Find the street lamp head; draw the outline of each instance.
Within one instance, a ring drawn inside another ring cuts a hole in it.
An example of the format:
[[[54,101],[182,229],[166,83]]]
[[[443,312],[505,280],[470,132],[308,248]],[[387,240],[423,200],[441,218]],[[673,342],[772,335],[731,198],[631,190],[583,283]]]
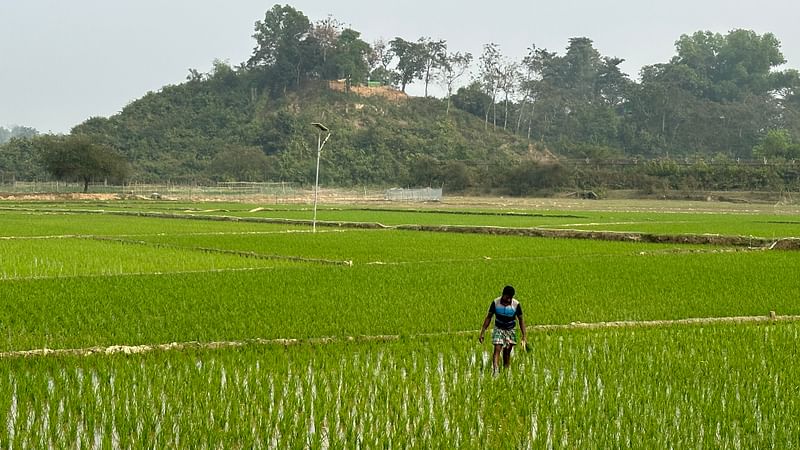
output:
[[[328,132],[329,130],[326,126],[320,123],[315,123],[317,122],[310,124],[312,125],[319,129],[320,131],[324,132]]]

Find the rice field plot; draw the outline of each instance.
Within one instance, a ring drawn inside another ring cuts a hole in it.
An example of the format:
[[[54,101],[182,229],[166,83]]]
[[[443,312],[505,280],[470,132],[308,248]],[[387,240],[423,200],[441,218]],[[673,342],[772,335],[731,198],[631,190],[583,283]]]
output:
[[[0,352],[185,342],[238,341],[237,345],[218,350],[190,348],[131,355],[95,353],[89,356],[0,356],[0,446],[20,448],[197,448],[202,446],[232,448],[553,448],[730,448],[793,447],[798,441],[800,375],[797,363],[799,323],[727,324],[618,329],[530,331],[531,352],[515,354],[513,370],[492,378],[489,345],[477,345],[477,331],[490,301],[504,284],[515,284],[528,325],[627,320],[647,320],[800,313],[800,260],[794,252],[736,250],[727,248],[381,230],[323,229],[314,235],[301,226],[89,214],[39,214],[2,212],[0,220],[0,271]],[[290,260],[295,257],[353,261],[347,265]],[[264,340],[297,339],[299,344],[286,346]],[[105,240],[54,236],[101,235]],[[618,222],[634,216],[608,215]]]
[[[559,223],[573,221],[587,216],[576,216],[570,213],[564,214],[557,212],[506,212],[488,213],[484,211],[474,211],[474,214],[464,211],[456,213],[450,212],[389,210],[338,207],[334,208],[319,208],[317,221],[357,222],[380,223],[388,225],[415,224],[439,224],[487,226],[492,225],[529,227],[544,223]],[[222,204],[212,203],[184,205],[172,205],[165,207],[160,204],[121,203],[110,203],[102,208],[94,209],[45,205],[33,205],[27,210],[33,213],[76,214],[105,213],[111,215],[115,214],[148,213],[187,217],[243,218],[311,221],[313,216],[312,209],[307,205],[278,206],[241,204]]]
[[[567,229],[594,231],[611,231],[658,234],[709,234],[773,238],[800,237],[800,216],[795,209],[774,207],[768,210],[716,210],[671,209],[668,203],[652,201],[649,208],[630,210],[621,209],[581,210],[547,209],[541,207],[500,209],[494,208],[450,208],[446,206],[419,210],[409,208],[325,206],[319,208],[317,220],[324,226],[325,222],[379,223],[388,226],[408,225],[489,226],[524,228]],[[119,201],[108,202],[93,212],[118,213],[151,213],[197,217],[291,220],[311,221],[312,211],[308,205],[262,205],[242,203],[160,203]],[[63,205],[28,205],[32,210],[80,214],[92,211],[67,204]]]
[[[480,260],[528,260],[534,263],[541,258],[584,257],[618,255],[634,255],[642,253],[660,253],[721,250],[717,247],[693,245],[665,245],[646,243],[572,240],[557,240],[542,238],[453,233],[434,233],[388,229],[382,230],[338,229],[322,228],[316,233],[229,234],[165,234],[142,237],[141,241],[157,244],[165,244],[191,248],[212,248],[264,254],[276,254],[302,257],[351,261],[355,264],[383,264],[409,262],[453,263]]]
[[[322,222],[361,222],[378,223],[389,226],[413,224],[420,225],[484,226],[567,229],[598,231],[617,231],[662,234],[714,234],[771,238],[800,237],[800,215],[787,213],[719,212],[600,211],[528,210],[517,209],[504,211],[498,210],[456,210],[434,209],[422,211],[407,211],[401,210],[322,208],[318,212],[317,219]],[[311,220],[311,210],[265,208],[256,212],[229,210],[206,211],[206,214],[300,220]]]
[[[332,208],[319,208],[317,217],[318,221],[344,222],[370,222],[388,225],[418,224],[423,225],[460,225],[485,226],[530,227],[550,223],[562,223],[590,217],[581,212],[577,216],[574,212],[551,211],[524,211],[520,210],[504,211],[470,210],[446,210],[434,209],[421,211],[413,210],[370,208]],[[309,220],[312,211],[308,209],[303,210],[295,209],[273,209],[267,207],[259,211],[231,213],[238,216],[285,218],[300,220]]]
[[[448,261],[383,265],[357,264],[351,266],[299,263],[294,266],[257,270],[146,275],[7,280],[0,283],[0,322],[3,326],[0,351],[42,348],[74,348],[121,344],[132,345],[192,341],[205,342],[256,339],[398,335],[468,331],[478,329],[491,299],[504,284],[514,284],[525,308],[526,322],[531,325],[624,320],[648,320],[751,315],[800,314],[800,277],[800,260],[792,252],[752,252],[615,254],[511,260]],[[543,240],[542,245],[561,246],[562,240]]]
[[[795,364],[800,326],[796,322],[759,325],[726,325],[617,330],[543,332],[530,334],[531,352],[515,355],[512,369],[492,377],[489,345],[478,345],[474,337],[408,338],[392,342],[247,346],[236,349],[82,357],[0,358],[0,440],[10,448],[218,448],[793,448],[800,439],[796,418],[800,413],[800,366]]]
[[[567,223],[545,225],[546,228],[604,231],[631,232],[661,234],[706,234],[748,236],[770,238],[800,237],[800,215],[750,214],[700,214],[678,213],[607,213],[594,220],[580,220]]]
[[[104,236],[135,236],[165,234],[222,233],[246,233],[269,232],[309,229],[307,227],[300,227],[284,224],[250,223],[230,221],[228,222],[150,217],[125,216],[99,213],[64,213],[0,211],[0,238],[42,236],[72,236],[81,235]]]
[[[182,248],[148,246],[114,241],[72,238],[53,239],[26,239],[0,240],[0,280],[36,278],[94,276],[113,276],[138,274],[196,272],[260,269],[296,265],[297,263],[285,259],[273,258],[245,257],[232,254],[218,253]]]

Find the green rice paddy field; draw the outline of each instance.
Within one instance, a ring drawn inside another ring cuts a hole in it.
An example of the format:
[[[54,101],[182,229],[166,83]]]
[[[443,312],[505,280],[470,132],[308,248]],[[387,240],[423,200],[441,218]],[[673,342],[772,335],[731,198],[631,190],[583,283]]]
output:
[[[663,202],[635,208],[573,209],[454,207],[416,209],[322,206],[316,234],[311,232],[308,206],[229,203],[117,202],[0,203],[0,448],[750,448],[790,448],[800,445],[800,370],[797,365],[800,306],[800,252],[755,248],[414,231],[392,227],[401,224],[618,231],[671,235],[714,234],[778,239],[800,237],[800,213],[784,209],[712,211]],[[531,350],[515,354],[511,369],[492,376],[490,345],[476,342],[489,303],[506,284],[513,284],[524,308]],[[637,322],[761,316],[761,321],[641,324],[588,328],[569,324],[623,321]],[[142,353],[118,346],[161,346]],[[381,223],[386,228],[358,228],[355,223]]]

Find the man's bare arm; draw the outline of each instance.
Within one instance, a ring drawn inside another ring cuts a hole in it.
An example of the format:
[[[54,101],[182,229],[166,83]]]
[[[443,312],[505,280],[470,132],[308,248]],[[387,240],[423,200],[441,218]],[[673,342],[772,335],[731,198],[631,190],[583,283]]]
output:
[[[484,341],[484,337],[485,331],[489,326],[491,323],[492,313],[489,313],[486,317],[483,323],[480,334],[479,338],[479,342],[483,342]]]

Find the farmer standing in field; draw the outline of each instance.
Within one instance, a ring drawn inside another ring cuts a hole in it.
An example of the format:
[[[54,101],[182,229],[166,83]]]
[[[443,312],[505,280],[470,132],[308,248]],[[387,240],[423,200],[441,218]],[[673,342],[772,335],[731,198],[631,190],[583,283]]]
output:
[[[515,290],[512,286],[505,286],[501,296],[492,301],[480,332],[479,342],[483,343],[485,332],[491,322],[492,316],[495,316],[495,326],[492,332],[492,342],[494,346],[493,363],[493,374],[497,374],[499,366],[499,358],[502,351],[504,368],[508,368],[510,364],[511,353],[517,342],[517,337],[515,327],[517,318],[522,332],[522,344],[524,349],[527,339],[527,331],[524,322],[521,304],[514,298]]]

